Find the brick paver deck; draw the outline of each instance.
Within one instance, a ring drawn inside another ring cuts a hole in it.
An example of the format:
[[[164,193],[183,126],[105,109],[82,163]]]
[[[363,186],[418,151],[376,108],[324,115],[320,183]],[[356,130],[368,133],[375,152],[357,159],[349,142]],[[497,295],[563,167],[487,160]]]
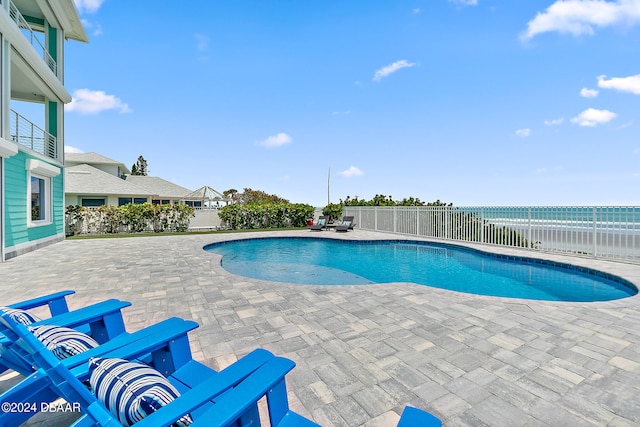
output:
[[[597,303],[563,303],[476,296],[405,283],[331,287],[267,282],[233,275],[220,268],[218,255],[201,250],[207,242],[266,235],[245,233],[87,240],[70,240],[0,263],[0,302],[6,304],[58,290],[75,289],[78,293],[69,300],[72,309],[113,297],[133,302],[133,306],[124,310],[129,330],[134,330],[174,315],[197,321],[201,326],[190,335],[194,357],[216,369],[223,368],[258,346],[294,360],[298,365],[287,378],[292,408],[325,426],[395,426],[403,407],[408,404],[430,411],[441,418],[447,426],[636,426],[640,424],[640,297]],[[568,261],[614,273],[640,285],[640,266],[541,254],[548,259]],[[284,235],[361,239],[384,239],[398,236],[357,230],[339,235],[334,232],[313,233],[306,231],[277,232]],[[67,425],[77,414],[41,414],[30,420],[29,425]],[[17,379],[0,377],[1,390]]]

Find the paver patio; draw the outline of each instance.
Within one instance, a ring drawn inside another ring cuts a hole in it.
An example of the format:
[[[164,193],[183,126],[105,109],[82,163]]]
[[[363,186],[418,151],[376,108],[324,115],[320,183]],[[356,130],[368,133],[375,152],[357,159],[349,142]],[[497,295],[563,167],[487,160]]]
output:
[[[286,377],[293,409],[325,426],[395,426],[403,407],[408,404],[428,410],[441,418],[446,426],[636,426],[640,424],[640,296],[609,302],[587,303],[562,303],[477,296],[404,283],[332,287],[269,282],[232,275],[219,266],[220,256],[201,250],[208,243],[236,238],[265,237],[266,233],[246,233],[63,241],[0,264],[0,300],[5,304],[59,290],[76,289],[69,306],[76,308],[108,298],[119,298],[134,303],[123,312],[130,331],[175,315],[197,321],[201,326],[190,335],[194,357],[218,370],[259,346],[294,360],[298,366]],[[568,261],[614,273],[640,285],[640,266],[539,254],[544,258]],[[313,237],[360,239],[385,239],[399,236],[357,230],[342,235],[331,232],[313,233]],[[28,425],[67,425],[77,414],[38,414]],[[311,231],[273,232],[278,235],[311,236]],[[0,377],[0,390],[17,379]]]

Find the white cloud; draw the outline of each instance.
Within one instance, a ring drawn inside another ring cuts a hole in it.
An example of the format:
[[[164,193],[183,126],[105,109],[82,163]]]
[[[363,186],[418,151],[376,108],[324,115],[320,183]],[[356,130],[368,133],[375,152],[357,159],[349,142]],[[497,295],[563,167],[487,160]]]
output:
[[[559,125],[563,123],[564,122],[564,118],[560,117],[562,118],[557,119],[547,120],[544,121],[544,124],[548,126]]]
[[[195,34],[196,43],[196,47],[198,51],[205,51],[208,49],[209,43],[209,39],[210,38],[205,35],[201,34]]]
[[[78,89],[72,93],[72,102],[66,105],[65,106],[65,110],[69,112],[75,111],[84,114],[96,114],[106,110],[118,110],[122,113],[128,113],[132,111],[126,103],[124,103],[118,98],[113,95],[109,95],[102,91],[97,91],[86,89]]]
[[[332,115],[335,116],[341,116],[350,115],[351,113],[351,111],[349,110],[346,110],[342,111],[336,111],[332,112]]]
[[[75,5],[80,13],[96,13],[101,6],[105,0],[74,0]]]
[[[269,148],[278,147],[283,146],[289,144],[293,141],[291,137],[285,133],[279,133],[269,137],[262,141],[260,141],[256,144]]]
[[[100,24],[95,24],[85,19],[81,19],[83,27],[89,32],[90,32],[92,36],[99,36],[103,33],[102,28]]]
[[[627,77],[612,78],[606,81],[606,75],[598,76],[598,87],[606,89],[612,89],[623,92],[629,92],[640,96],[640,74],[635,75]]]
[[[376,71],[372,80],[378,82],[383,78],[388,76],[393,73],[403,68],[412,67],[416,65],[415,63],[410,63],[406,60],[401,60],[382,68]]]
[[[515,131],[515,134],[518,136],[522,137],[526,137],[530,136],[532,131],[531,130],[530,128],[522,128],[524,129],[519,129]]]
[[[365,173],[358,168],[354,166],[350,166],[349,168],[339,173],[339,175],[343,177],[348,178],[356,176],[360,176],[364,174]]]
[[[572,122],[584,126],[592,127],[601,124],[606,123],[612,120],[617,117],[616,113],[606,110],[600,110],[589,108],[581,113],[576,117],[571,119]]]
[[[464,6],[475,6],[478,4],[478,0],[448,0],[452,3],[453,3]]]
[[[532,20],[528,22],[527,29],[522,35],[523,39],[528,40],[539,34],[555,31],[562,33],[567,33],[577,36],[584,34],[594,35],[594,27],[604,27],[623,24],[632,25],[640,23],[640,2],[636,0],[620,0],[614,1],[592,0],[558,0],[550,6],[543,12],[539,12]]]
[[[412,11],[413,14],[420,14],[421,10],[420,8],[414,8]]]
[[[580,90],[580,95],[585,98],[594,98],[598,96],[599,92],[598,90],[592,89],[584,88]]]
[[[84,152],[80,149],[69,145],[65,145],[64,148],[64,152],[67,153],[82,153]]]

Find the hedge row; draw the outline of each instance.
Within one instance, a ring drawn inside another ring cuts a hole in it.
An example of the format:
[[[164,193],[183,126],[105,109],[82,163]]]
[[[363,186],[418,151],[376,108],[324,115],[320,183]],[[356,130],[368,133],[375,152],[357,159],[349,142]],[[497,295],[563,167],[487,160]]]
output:
[[[91,234],[133,233],[146,231],[163,232],[183,232],[188,230],[190,218],[194,216],[194,208],[184,205],[155,205],[148,203],[142,204],[129,204],[116,207],[116,206],[105,205],[97,208],[92,208],[77,206],[67,206],[66,211],[66,235]]]
[[[308,220],[313,217],[315,207],[305,204],[275,203],[269,203],[267,204],[237,204],[225,206],[219,210],[219,215],[222,222],[232,229],[249,229],[272,228],[295,227],[302,227],[306,226]]]

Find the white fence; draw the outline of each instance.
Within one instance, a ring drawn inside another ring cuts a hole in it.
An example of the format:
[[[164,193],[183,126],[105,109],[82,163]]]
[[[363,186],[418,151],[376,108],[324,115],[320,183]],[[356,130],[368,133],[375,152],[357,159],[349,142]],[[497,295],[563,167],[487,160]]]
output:
[[[441,239],[521,248],[536,251],[559,253],[640,263],[640,207],[425,207],[358,207],[346,206],[342,215],[353,215],[357,228]]]
[[[218,214],[218,208],[196,208],[194,214],[196,215],[190,219],[189,229],[194,231],[199,230],[213,230],[222,228],[222,223]]]

